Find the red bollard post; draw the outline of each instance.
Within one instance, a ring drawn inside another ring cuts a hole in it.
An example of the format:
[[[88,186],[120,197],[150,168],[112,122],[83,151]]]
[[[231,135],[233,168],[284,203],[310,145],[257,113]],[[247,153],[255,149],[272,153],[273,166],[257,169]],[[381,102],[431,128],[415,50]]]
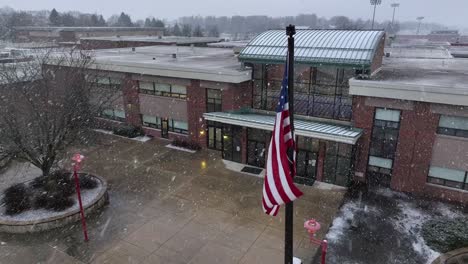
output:
[[[323,240],[321,244],[322,252],[321,260],[321,264],[325,264],[326,260],[326,256],[328,243],[327,240]]]
[[[79,154],[75,154],[73,158],[71,159],[76,162],[75,163],[73,167],[74,169],[74,177],[76,186],[76,190],[78,198],[80,210],[81,219],[83,232],[84,232],[84,236],[85,242],[89,241],[87,232],[86,221],[81,197],[80,186],[79,180],[77,172],[79,170],[79,166],[83,158],[83,156]]]

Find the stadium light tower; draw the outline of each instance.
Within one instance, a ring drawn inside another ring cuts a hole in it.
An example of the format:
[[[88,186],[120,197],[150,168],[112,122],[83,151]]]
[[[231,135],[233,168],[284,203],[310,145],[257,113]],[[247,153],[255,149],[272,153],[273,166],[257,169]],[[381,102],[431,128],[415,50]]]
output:
[[[416,18],[417,19],[419,23],[418,22],[417,35],[419,35],[421,23],[422,21],[425,17],[421,16]]]
[[[394,23],[395,17],[396,8],[397,8],[401,5],[398,3],[392,3],[391,6],[393,9],[392,24],[392,28],[394,27]]]
[[[376,10],[376,6],[381,4],[382,2],[382,0],[370,0],[371,5],[373,5],[374,6],[373,13],[372,25],[372,29],[374,29],[375,16]]]

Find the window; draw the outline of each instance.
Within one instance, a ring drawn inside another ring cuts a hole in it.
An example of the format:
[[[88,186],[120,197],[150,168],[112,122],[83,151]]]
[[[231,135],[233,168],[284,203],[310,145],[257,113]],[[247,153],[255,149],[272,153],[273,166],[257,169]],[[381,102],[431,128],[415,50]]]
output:
[[[435,166],[431,166],[429,170],[427,181],[429,183],[446,186],[448,187],[460,189],[468,190],[468,173],[465,171],[450,169]]]
[[[460,117],[452,116],[441,115],[439,122],[439,126],[436,133],[440,134],[453,136],[462,137],[468,138],[468,118],[464,117]]]
[[[386,186],[390,185],[394,159],[397,147],[399,132],[401,111],[397,110],[385,109],[381,108],[377,108],[375,112],[369,155],[368,166],[368,178],[370,183],[373,184]]]
[[[300,65],[295,65],[295,110],[297,114],[327,118],[345,120],[350,120],[352,112],[352,99],[349,95],[349,86],[348,81],[353,75],[353,71],[349,69],[343,69],[331,67],[325,67],[317,68]],[[275,109],[280,91],[284,68],[280,65],[256,64],[253,67],[253,107],[258,109],[274,111]]]
[[[125,122],[125,112],[121,110],[108,109],[104,109],[101,115],[102,119],[103,118],[114,120],[122,122]]]
[[[101,87],[113,88],[120,89],[121,81],[122,80],[114,78],[106,77],[102,77],[88,76],[85,78],[87,78],[89,82],[93,83],[98,86]]]
[[[378,108],[375,113],[375,117],[371,139],[370,151],[370,155],[376,157],[393,160],[396,151],[398,139],[399,129],[400,111],[394,110],[384,109]]]
[[[151,116],[147,115],[142,115],[143,126],[160,129],[161,127],[161,119],[158,117]]]
[[[210,89],[206,89],[207,93],[207,103],[206,101],[207,107],[207,112],[218,112],[222,111],[222,91],[220,90]]]
[[[342,143],[332,142],[326,141],[326,153],[324,165],[324,181],[328,183],[332,183],[337,185],[346,186],[351,179],[352,171],[353,171],[352,164],[352,155],[353,149],[352,145]]]
[[[175,132],[184,134],[188,134],[188,123],[184,121],[173,120],[173,119],[169,121],[169,130]]]
[[[169,131],[183,134],[188,134],[188,123],[185,121],[173,120],[175,119],[169,119],[168,122],[168,129]],[[144,114],[141,115],[142,119],[143,126],[148,127],[159,129],[161,129],[161,125],[162,121],[160,117],[158,117],[147,115],[143,115]]]
[[[139,92],[141,93],[155,95],[159,96],[172,97],[182,99],[186,99],[187,95],[186,88],[185,86],[177,85],[165,84],[161,83],[149,82],[140,81],[139,84]]]

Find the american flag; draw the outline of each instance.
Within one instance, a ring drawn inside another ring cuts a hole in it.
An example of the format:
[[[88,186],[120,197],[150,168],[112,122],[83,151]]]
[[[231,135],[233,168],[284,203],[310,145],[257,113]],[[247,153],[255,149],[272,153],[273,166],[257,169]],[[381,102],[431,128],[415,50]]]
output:
[[[288,66],[286,65],[281,89],[280,98],[276,110],[276,117],[275,124],[268,152],[268,157],[266,171],[266,175],[264,180],[262,204],[265,213],[273,216],[277,215],[280,205],[288,203],[302,196],[302,192],[293,184],[293,177],[295,176],[295,157],[296,157],[294,136],[291,130],[288,97]],[[288,153],[292,153],[293,158],[292,162],[288,157]],[[294,165],[291,171],[291,162]]]

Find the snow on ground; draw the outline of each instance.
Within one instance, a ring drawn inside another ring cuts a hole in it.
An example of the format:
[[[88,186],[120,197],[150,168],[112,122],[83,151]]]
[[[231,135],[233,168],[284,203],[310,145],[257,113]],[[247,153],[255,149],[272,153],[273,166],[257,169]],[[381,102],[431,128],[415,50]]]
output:
[[[444,203],[438,202],[431,202],[432,210],[424,210],[416,206],[416,203],[410,199],[407,195],[399,192],[393,191],[387,188],[380,188],[375,191],[376,194],[390,198],[399,199],[398,208],[400,209],[400,213],[396,216],[397,220],[394,223],[395,228],[401,232],[406,234],[413,239],[412,245],[414,250],[422,256],[426,257],[428,264],[433,262],[441,253],[433,250],[426,244],[421,231],[424,223],[434,218],[434,213],[438,213],[438,214],[451,219],[462,216],[460,212],[454,210]]]
[[[5,209],[2,203],[0,206],[0,219],[4,221],[39,221],[48,218],[63,215],[67,213],[71,212],[75,210],[79,210],[79,206],[78,199],[76,193],[72,197],[74,201],[74,205],[67,209],[63,211],[57,212],[44,209],[33,210],[29,210],[19,214],[11,216],[5,214]],[[93,189],[83,189],[81,192],[81,196],[84,208],[85,207],[90,204],[98,195],[102,189],[102,184]]]
[[[175,146],[171,144],[166,145],[167,148],[169,148],[173,149],[187,152],[191,153],[195,153],[197,151],[193,150],[192,150],[180,147]]]
[[[441,254],[429,248],[422,235],[422,226],[428,221],[434,219],[464,217],[463,213],[454,207],[440,202],[423,200],[411,197],[405,194],[385,189],[376,189],[361,199],[351,199],[345,202],[333,222],[326,237],[330,243],[330,255],[328,259],[330,263],[343,263],[347,260],[358,263],[367,263],[371,260],[375,263],[431,263]]]
[[[360,209],[359,208],[357,202],[352,201],[343,205],[341,209],[340,215],[334,219],[331,227],[330,227],[329,231],[326,236],[327,240],[332,243],[336,241],[340,240],[343,235],[345,230],[350,228],[351,222],[354,217],[355,212]]]
[[[441,254],[433,250],[426,244],[422,236],[421,231],[422,225],[433,217],[427,212],[425,212],[420,209],[415,207],[412,203],[402,201],[398,206],[401,211],[397,217],[397,219],[394,223],[396,229],[408,235],[414,239],[412,243],[413,249],[421,255],[427,257],[427,263],[431,263]]]
[[[122,137],[123,138],[137,141],[142,142],[146,142],[152,139],[152,137],[144,135],[145,136],[139,136],[134,138],[130,138],[118,135],[116,135],[113,131],[101,129],[94,129],[94,131],[101,133],[107,134],[109,135],[113,135],[118,137]]]

